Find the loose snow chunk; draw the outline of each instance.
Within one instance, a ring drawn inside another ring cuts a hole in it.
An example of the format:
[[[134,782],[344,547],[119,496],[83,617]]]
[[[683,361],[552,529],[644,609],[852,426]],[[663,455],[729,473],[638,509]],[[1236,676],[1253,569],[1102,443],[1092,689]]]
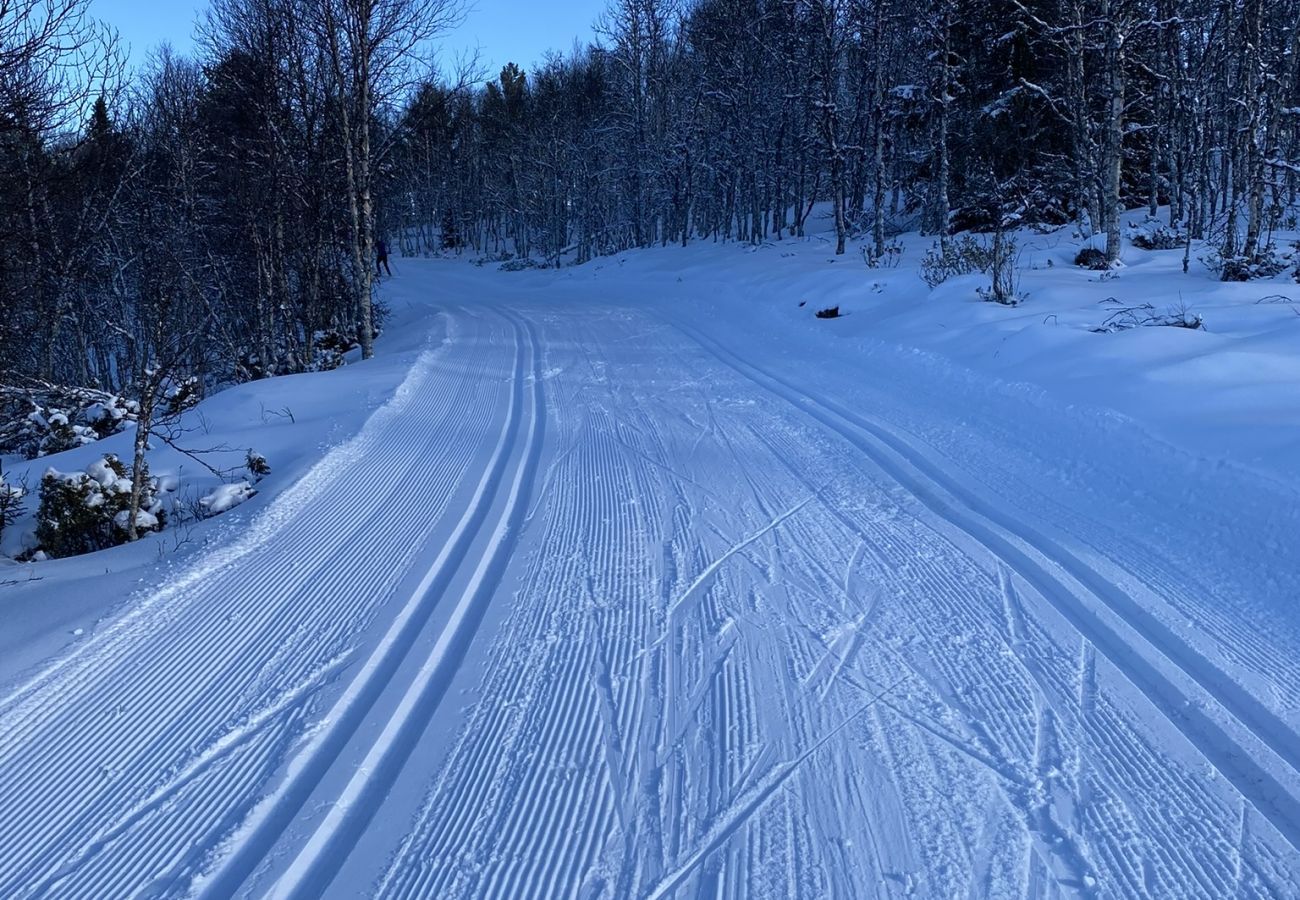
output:
[[[254,496],[257,492],[246,480],[231,484],[222,485],[198,501],[206,516],[210,516],[222,513],[240,504]]]

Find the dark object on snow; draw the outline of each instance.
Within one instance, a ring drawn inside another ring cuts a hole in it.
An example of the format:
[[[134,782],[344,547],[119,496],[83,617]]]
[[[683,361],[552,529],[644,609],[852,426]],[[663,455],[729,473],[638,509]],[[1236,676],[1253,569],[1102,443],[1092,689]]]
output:
[[[840,317],[840,310],[839,306],[832,307],[816,311],[815,316],[820,319],[827,319]]]
[[[807,302],[806,300],[799,302],[798,307],[802,308],[806,306]]]
[[[388,263],[388,249],[384,240],[378,240],[375,245],[376,255],[376,276],[381,275],[381,265],[384,272],[386,272],[391,277],[392,273]]]
[[[1079,251],[1075,259],[1075,265],[1080,267],[1099,271],[1109,269],[1109,265],[1104,252],[1098,249],[1090,247],[1085,247]]]

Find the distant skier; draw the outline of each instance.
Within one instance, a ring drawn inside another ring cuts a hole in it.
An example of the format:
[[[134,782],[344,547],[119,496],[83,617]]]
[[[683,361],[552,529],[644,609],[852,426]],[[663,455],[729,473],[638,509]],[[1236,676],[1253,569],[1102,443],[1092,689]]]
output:
[[[392,273],[388,263],[388,249],[385,242],[381,239],[378,239],[375,246],[376,254],[376,277],[382,274],[381,269],[391,277]]]

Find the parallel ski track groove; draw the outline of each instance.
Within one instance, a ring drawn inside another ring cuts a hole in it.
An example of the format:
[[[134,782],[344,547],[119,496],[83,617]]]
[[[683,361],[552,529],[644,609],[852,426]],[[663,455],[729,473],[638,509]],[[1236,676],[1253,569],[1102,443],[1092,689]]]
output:
[[[720,344],[681,322],[670,323],[722,364],[803,412],[855,445],[929,509],[989,549],[1030,584],[1105,655],[1201,753],[1205,755],[1294,848],[1300,849],[1300,800],[1221,725],[1188,698],[1169,676],[1137,651],[1095,609],[1079,602],[1073,590],[1030,554],[1038,554],[1056,566],[1183,675],[1202,689],[1295,773],[1299,769],[1300,741],[1283,721],[1221,673],[1103,577],[1057,543],[1002,514],[954,480],[897,436],[834,402],[812,394],[735,355]],[[1185,724],[1171,715],[1174,708],[1183,709]]]
[[[82,682],[98,681],[103,675],[93,654],[85,653],[62,660],[45,673],[36,677],[26,686],[16,691],[3,701],[6,708],[21,700],[40,693],[43,685],[45,694],[51,690],[49,674],[72,668],[76,674],[56,682],[59,690],[66,690]],[[329,532],[319,536],[321,541],[330,540],[333,544],[320,545],[320,549],[330,551],[348,540],[347,532]],[[21,717],[15,721],[19,724],[40,724],[44,717],[55,717],[56,712],[47,707],[40,707],[45,715]],[[291,577],[292,569],[281,569],[272,573],[268,587],[277,588]],[[123,631],[130,633],[130,627],[136,624],[130,616],[125,621],[112,627],[110,635],[116,637]],[[313,481],[315,470],[286,494],[286,499],[299,492],[302,485]],[[217,607],[204,613],[210,618],[229,616],[227,607]],[[354,444],[374,445],[375,440],[364,441],[368,434],[364,432],[342,450],[346,451]],[[382,473],[367,470],[363,473],[364,485],[371,485]],[[262,519],[276,519],[279,507],[286,504],[280,503],[263,514]],[[433,408],[445,412],[453,397],[437,398],[439,405]],[[230,571],[235,563],[229,561],[222,564],[214,575]],[[332,482],[338,480],[340,474],[336,471],[326,476]],[[375,414],[377,418],[387,413],[392,406],[386,406]],[[170,588],[160,593],[167,596],[174,596],[178,590]],[[326,563],[317,563],[318,571],[328,568]],[[359,451],[349,455],[354,458],[361,456]],[[9,724],[14,721],[7,716],[3,720]],[[409,390],[409,385],[403,385],[402,390]],[[195,637],[191,635],[187,639],[193,641]]]
[[[529,440],[540,444],[540,421],[523,409],[527,361],[531,359],[533,391],[540,390],[535,335],[517,321],[507,318],[513,332],[515,351],[506,416],[495,447],[471,499],[441,551],[346,691],[325,718],[326,725],[291,762],[285,779],[272,795],[264,799],[241,831],[241,847],[225,859],[202,887],[202,896],[218,898],[232,895],[261,864],[261,857],[287,827],[381,696],[389,691],[393,678],[436,608],[441,606],[448,585],[458,572],[477,562],[471,593],[461,598],[429,659],[417,674],[417,683],[408,685],[382,734],[371,743],[368,757],[344,791],[348,796],[329,811],[272,890],[272,896],[319,896],[327,887],[346,857],[345,849],[365,825],[379,798],[395,779],[462,658],[490,594],[489,583],[504,558],[497,553],[515,537],[523,503],[510,501],[484,556],[472,561],[466,557],[483,529],[495,498],[508,477],[507,466],[517,446],[521,420],[529,419]],[[538,448],[528,443],[514,468],[514,493],[528,493]]]
[[[19,764],[11,758],[0,772],[0,808],[36,791],[43,772],[58,772],[65,802],[48,808],[39,826],[13,833],[20,819],[8,816],[9,829],[0,828],[0,893],[7,897],[39,896],[57,885],[59,897],[104,897],[132,890],[171,891],[168,881],[147,887],[164,855],[154,833],[176,848],[218,833],[228,819],[227,809],[263,779],[267,754],[284,749],[283,727],[252,735],[247,751],[218,762],[227,768],[207,774],[208,785],[180,785],[191,818],[187,827],[164,835],[161,821],[142,820],[128,845],[125,832],[113,838],[114,860],[94,868],[85,857],[68,871],[57,861],[75,859],[97,833],[111,833],[123,812],[166,787],[170,773],[184,771],[186,757],[254,714],[264,698],[318,666],[323,655],[336,654],[346,631],[334,623],[367,621],[398,566],[374,565],[353,591],[330,591],[329,587],[348,575],[328,563],[351,537],[362,554],[378,548],[367,532],[315,528],[313,541],[302,550],[308,566],[272,568],[270,581],[258,580],[257,591],[233,592],[230,580],[243,578],[236,554],[186,598],[189,619],[167,609],[145,611],[155,619],[129,619],[86,649],[92,653],[114,640],[135,646],[168,629],[167,653],[116,654],[118,674],[110,677],[83,658],[55,666],[16,693],[5,722],[29,728],[26,739],[17,743],[12,726],[4,746],[24,748],[36,758]],[[323,480],[307,476],[302,491],[324,491],[346,477],[349,491],[382,490],[380,501],[399,493],[402,476],[424,466],[433,477],[421,481],[427,500],[404,510],[396,525],[412,533],[447,501],[462,465],[449,457],[454,440],[428,458],[402,458],[396,468],[354,465],[367,441],[407,434],[412,437],[431,422],[445,421],[458,436],[493,404],[475,403],[474,386],[487,363],[470,356],[470,378],[459,392],[422,392],[408,379],[400,413],[383,406]],[[88,718],[69,716],[52,724],[65,736],[34,741],[33,729],[47,729],[53,707],[63,707],[80,692],[89,708],[120,710],[110,722],[117,737],[85,741],[76,737]],[[286,603],[289,585],[302,584],[305,573],[318,620],[330,624],[294,658],[285,648],[309,634],[302,604]],[[191,693],[182,715],[159,730],[142,719],[158,691]],[[97,766],[73,761],[107,754],[123,761],[105,789],[85,783]],[[249,660],[282,659],[282,666],[241,668],[223,661],[234,656]],[[250,597],[234,620],[230,598]],[[40,697],[56,689],[62,696],[58,704],[43,704]],[[266,512],[270,522],[283,517],[274,505]],[[173,675],[177,664],[186,667],[184,680]],[[248,709],[232,718],[232,702]],[[67,784],[81,772],[81,785]]]
[[[562,426],[577,426],[586,437],[558,462],[584,474],[546,480],[551,487],[540,544],[516,607],[497,651],[525,658],[495,666],[469,732],[475,737],[454,750],[444,773],[432,790],[422,819],[379,889],[385,896],[572,897],[617,823],[616,803],[606,772],[604,724],[592,678],[613,659],[630,655],[640,604],[627,602],[628,593],[642,577],[629,557],[631,529],[642,529],[640,517],[624,515],[629,496],[649,504],[654,494],[638,464],[624,465],[624,441],[640,441],[636,430],[617,434],[624,423],[610,421],[600,407],[589,405],[584,420],[571,417],[566,404],[554,410]],[[456,849],[480,842],[491,834],[493,864],[477,875],[452,862]],[[633,724],[626,716],[642,695],[625,679],[613,686],[619,732],[632,744]],[[509,709],[501,690],[534,690],[523,716]],[[556,655],[549,654],[547,634],[569,634]],[[522,751],[532,759],[526,769],[509,764]],[[483,741],[480,731],[506,737]],[[505,721],[516,723],[503,733]]]

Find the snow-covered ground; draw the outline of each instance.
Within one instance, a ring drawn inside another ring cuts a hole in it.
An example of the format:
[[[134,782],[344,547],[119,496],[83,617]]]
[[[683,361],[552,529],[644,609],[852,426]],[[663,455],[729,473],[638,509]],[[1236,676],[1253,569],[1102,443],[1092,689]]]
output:
[[[1300,304],[1255,301],[1273,294],[1300,300],[1294,281],[1222,286],[1174,252],[1126,251],[1124,268],[1107,280],[1069,265],[1079,245],[1051,234],[1022,238],[1026,303],[1011,309],[977,301],[978,275],[927,290],[915,272],[928,240],[908,238],[899,268],[868,270],[857,255],[834,258],[823,236],[754,247],[703,244],[630,253],[567,270],[507,273],[454,260],[403,260],[385,290],[395,316],[374,362],[226,391],[196,410],[231,447],[255,446],[273,467],[255,498],[197,526],[179,548],[171,534],[79,559],[0,568],[5,679],[0,705],[0,896],[597,897],[1300,896],[1300,464]],[[1147,328],[1098,335],[1110,299],[1192,308],[1208,329]],[[32,468],[85,466],[103,446],[42,460]],[[818,321],[814,310],[839,304],[847,316]]]

